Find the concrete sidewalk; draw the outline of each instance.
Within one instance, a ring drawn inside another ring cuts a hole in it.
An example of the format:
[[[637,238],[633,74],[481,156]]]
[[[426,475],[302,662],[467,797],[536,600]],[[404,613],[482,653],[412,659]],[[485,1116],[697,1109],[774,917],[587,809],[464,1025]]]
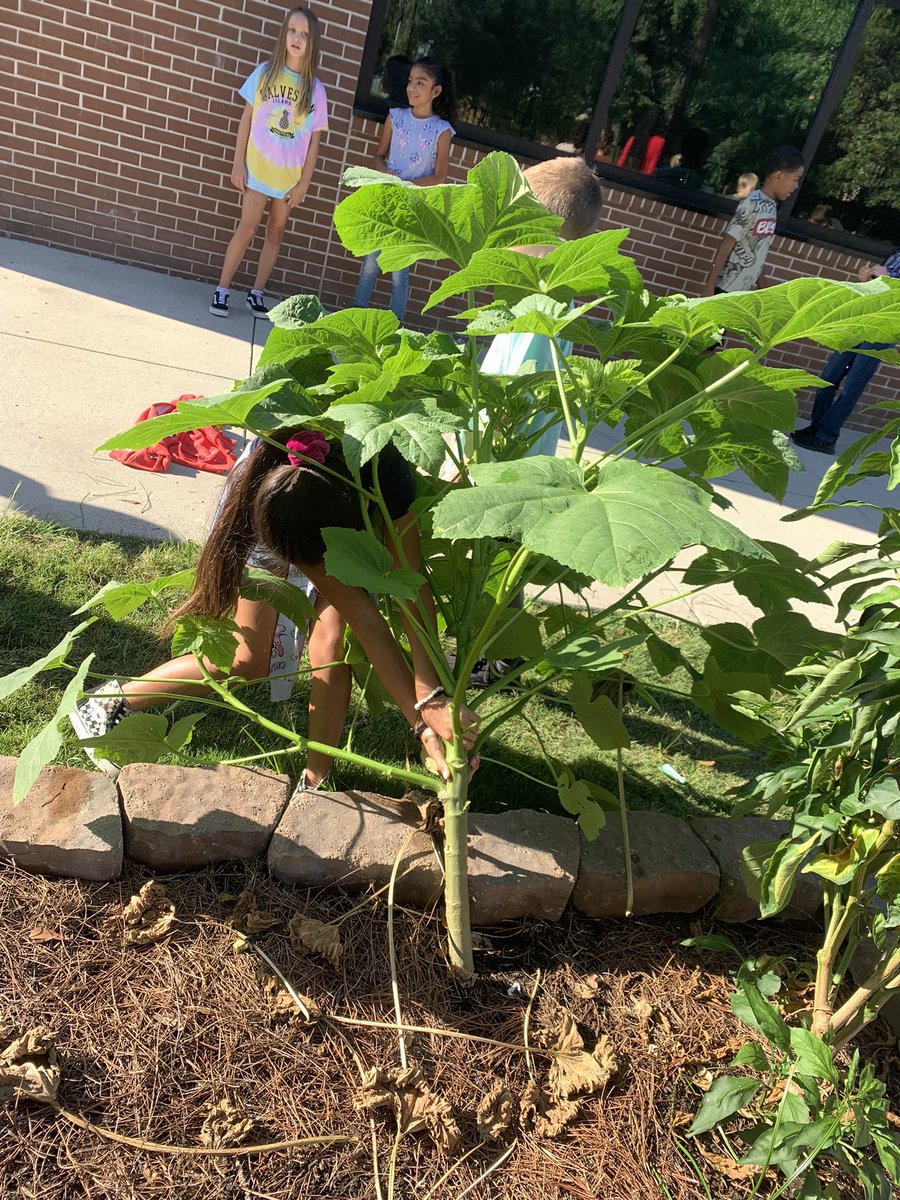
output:
[[[130,426],[147,405],[184,394],[213,395],[230,390],[233,381],[250,373],[253,320],[239,292],[233,295],[234,312],[224,321],[207,312],[211,291],[208,285],[0,237],[0,277],[7,300],[0,322],[0,393],[10,435],[0,447],[0,505],[15,493],[15,507],[73,528],[137,534],[145,537],[201,540],[221,483],[220,477],[176,466],[161,475],[139,472],[91,452],[109,436]],[[809,502],[832,459],[801,449],[806,472],[793,476],[783,505],[766,498],[741,472],[716,485],[732,504],[727,518],[755,538],[783,542],[809,558],[835,540],[870,543],[879,519],[873,510],[853,509],[785,525],[780,518]],[[688,609],[700,620],[751,620],[760,614],[729,589],[713,589]],[[883,480],[869,480],[852,491],[853,498],[882,504],[891,502]],[[649,595],[653,600],[679,591],[677,577],[658,581]],[[265,339],[269,323],[257,324],[256,341]],[[811,606],[807,615],[821,624],[820,606]],[[859,435],[846,432],[843,444]],[[594,449],[604,449],[600,435]]]

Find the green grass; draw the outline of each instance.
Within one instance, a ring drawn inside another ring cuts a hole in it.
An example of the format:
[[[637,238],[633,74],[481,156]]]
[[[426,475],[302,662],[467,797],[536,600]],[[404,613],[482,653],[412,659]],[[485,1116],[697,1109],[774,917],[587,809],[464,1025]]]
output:
[[[10,512],[0,522],[0,676],[32,662],[57,643],[77,622],[71,614],[110,579],[147,581],[194,564],[197,545],[146,542],[139,538],[75,532]],[[634,746],[625,756],[627,802],[630,808],[658,810],[682,817],[730,811],[729,792],[759,771],[760,761],[689,702],[674,693],[688,682],[677,673],[661,681],[641,649],[627,660],[630,673],[654,687],[661,713],[639,699],[627,699],[625,718]],[[576,775],[616,791],[614,753],[599,752],[561,702],[561,695],[531,702],[525,718],[513,718],[484,745],[485,762],[471,786],[472,807],[486,811],[530,806],[560,812],[555,790],[537,781],[549,778],[541,748],[570,765]],[[148,604],[127,619],[116,623],[104,616],[80,638],[70,659],[75,664],[93,650],[98,678],[138,675],[169,657],[169,647],[158,635],[168,610]],[[279,748],[284,744],[239,715],[210,709],[195,731],[193,742],[179,761],[208,763]],[[70,674],[63,670],[44,675],[0,704],[0,753],[15,755],[51,716]],[[355,732],[352,748],[359,753],[402,765],[415,751],[404,720],[391,710]],[[265,684],[243,690],[242,698],[282,725],[305,732],[307,688],[301,679],[290,702],[272,704]],[[656,630],[694,663],[702,662],[706,646],[690,626],[658,617]],[[340,767],[339,780],[345,786],[391,791],[376,772]],[[86,763],[74,733],[67,728],[58,761],[76,766]],[[668,763],[688,781],[682,785],[672,783],[658,769]],[[195,700],[169,706],[180,716],[203,706]],[[283,762],[294,776],[303,764],[296,754]],[[497,696],[484,705],[485,716],[504,701]]]

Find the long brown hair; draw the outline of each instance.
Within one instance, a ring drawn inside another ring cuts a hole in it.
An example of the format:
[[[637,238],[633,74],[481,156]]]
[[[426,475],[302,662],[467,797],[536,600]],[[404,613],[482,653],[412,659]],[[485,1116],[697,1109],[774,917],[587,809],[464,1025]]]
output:
[[[218,515],[197,564],[193,594],[172,614],[169,625],[186,613],[219,617],[232,611],[237,603],[243,570],[254,545],[261,544],[286,562],[299,566],[319,564],[326,550],[321,530],[333,526],[363,528],[361,500],[355,489],[338,445],[330,448],[326,470],[311,462],[291,466],[283,448],[261,441],[229,481]],[[301,430],[281,430],[272,436],[284,444]]]
[[[286,44],[288,28],[291,18],[296,15],[303,15],[308,22],[309,37],[306,55],[301,65],[299,95],[294,106],[295,119],[299,122],[303,121],[313,108],[313,88],[319,65],[321,38],[321,26],[317,16],[308,6],[300,5],[289,10],[284,19],[276,40],[271,60],[261,80],[261,91],[267,89],[286,66]]]

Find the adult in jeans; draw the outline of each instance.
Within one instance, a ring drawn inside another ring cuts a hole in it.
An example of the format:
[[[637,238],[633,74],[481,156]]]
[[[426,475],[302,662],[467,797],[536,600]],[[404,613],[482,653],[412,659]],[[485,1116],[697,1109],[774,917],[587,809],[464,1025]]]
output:
[[[832,456],[835,452],[837,439],[844,424],[854,410],[866,387],[880,364],[880,360],[859,351],[887,349],[892,343],[862,342],[851,351],[837,352],[831,356],[821,374],[828,386],[816,390],[809,426],[795,431],[792,437],[796,445]],[[860,281],[868,281],[882,275],[900,279],[900,248],[893,250],[882,265],[866,265],[857,273]]]

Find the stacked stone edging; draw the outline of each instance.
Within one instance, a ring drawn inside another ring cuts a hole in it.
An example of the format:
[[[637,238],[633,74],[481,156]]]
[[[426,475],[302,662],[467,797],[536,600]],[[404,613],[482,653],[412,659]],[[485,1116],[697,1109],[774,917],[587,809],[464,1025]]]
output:
[[[363,792],[302,792],[289,799],[289,778],[271,772],[234,766],[188,767],[132,764],[123,768],[116,785],[99,772],[57,766],[45,768],[19,808],[11,806],[16,758],[0,758],[0,859],[37,873],[99,881],[117,878],[127,857],[162,873],[266,856],[271,874],[301,888],[335,887],[356,892],[385,886],[400,848],[409,838],[398,875],[395,897],[403,904],[425,909],[440,897],[441,868],[416,803]],[[569,818],[531,810],[513,810],[498,814],[469,814],[470,893],[473,924],[484,926],[527,916],[557,922],[569,904],[592,919],[625,915],[625,879],[620,822],[612,817],[595,841],[587,842]],[[748,842],[781,836],[787,824],[750,818],[702,818],[687,822],[660,812],[628,813],[635,915],[694,912],[713,901],[716,917],[731,922],[757,919],[757,905],[747,897],[741,880],[740,851]],[[791,917],[810,917],[822,902],[814,877],[799,876]]]

